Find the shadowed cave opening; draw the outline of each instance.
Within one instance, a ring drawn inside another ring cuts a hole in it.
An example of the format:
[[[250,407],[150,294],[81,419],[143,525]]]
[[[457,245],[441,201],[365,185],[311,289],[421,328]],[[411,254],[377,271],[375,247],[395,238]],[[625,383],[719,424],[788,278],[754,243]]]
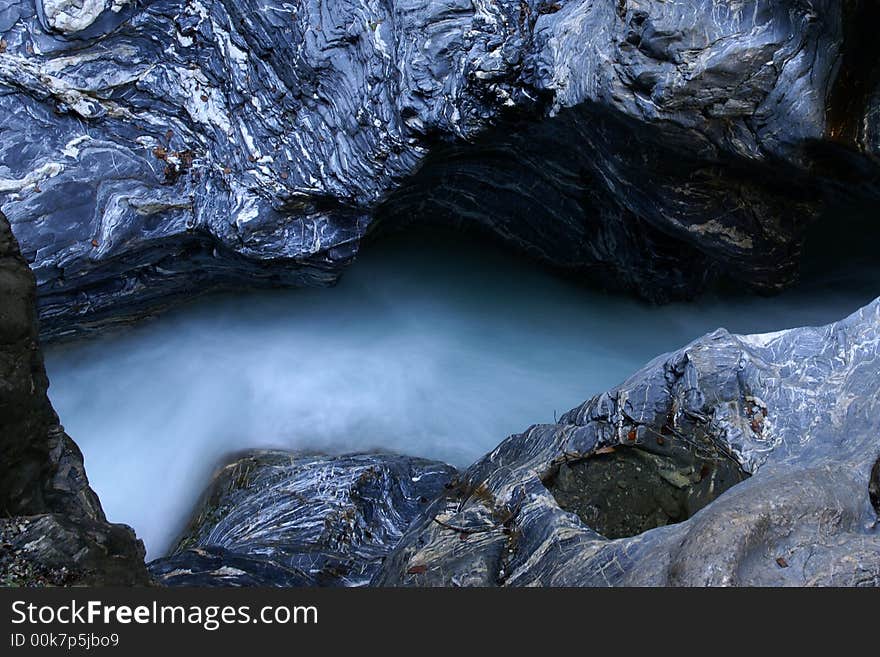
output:
[[[704,455],[679,447],[655,451],[640,447],[623,446],[604,450],[588,458],[565,463],[544,483],[562,509],[574,513],[589,527],[610,540],[634,536],[655,528],[685,521],[725,492],[750,477],[736,461],[725,455]]]

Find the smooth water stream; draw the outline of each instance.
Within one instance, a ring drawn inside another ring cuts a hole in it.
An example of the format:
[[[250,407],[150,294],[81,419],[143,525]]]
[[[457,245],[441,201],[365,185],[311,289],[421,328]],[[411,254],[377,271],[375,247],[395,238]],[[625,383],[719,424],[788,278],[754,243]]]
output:
[[[424,234],[392,238],[365,250],[337,287],[330,289],[278,291],[207,297],[120,334],[49,348],[47,355],[51,398],[65,426],[84,452],[88,475],[111,520],[132,525],[147,545],[149,558],[161,556],[183,526],[211,474],[230,452],[259,447],[344,452],[380,449],[445,460],[459,466],[467,465],[507,436],[538,422],[546,422],[591,396],[618,383],[660,353],[675,349],[719,325],[743,334],[838,320],[880,294],[880,268],[867,269],[856,263],[774,299],[750,297],[657,307],[589,291],[485,246],[456,246],[449,238]]]

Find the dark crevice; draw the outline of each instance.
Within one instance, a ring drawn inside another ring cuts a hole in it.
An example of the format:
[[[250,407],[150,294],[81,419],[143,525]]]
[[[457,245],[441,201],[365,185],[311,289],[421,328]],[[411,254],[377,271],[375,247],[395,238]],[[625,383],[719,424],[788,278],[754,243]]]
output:
[[[818,222],[807,232],[801,267],[801,290],[808,290],[817,297],[833,298],[844,293],[855,299],[861,296],[860,305],[868,304],[877,296],[880,283],[880,258],[876,246],[880,238],[880,224],[877,220],[875,204],[869,201],[852,200],[848,203],[835,203],[827,208]]]
[[[695,454],[683,448],[654,452],[637,447],[618,447],[611,451],[563,464],[545,484],[563,509],[574,513],[588,526],[607,538],[614,539],[634,536],[654,528],[685,521],[729,489],[749,477],[738,463],[726,456],[707,457]]]
[[[869,495],[871,503],[879,518],[880,516],[880,459],[878,459],[873,466],[871,476],[869,483]]]
[[[880,3],[875,0],[842,0],[843,39],[840,68],[829,98],[827,135],[830,139],[864,149],[864,118],[867,114],[871,95],[880,83],[880,63],[876,55],[876,38],[877,27],[880,23]]]

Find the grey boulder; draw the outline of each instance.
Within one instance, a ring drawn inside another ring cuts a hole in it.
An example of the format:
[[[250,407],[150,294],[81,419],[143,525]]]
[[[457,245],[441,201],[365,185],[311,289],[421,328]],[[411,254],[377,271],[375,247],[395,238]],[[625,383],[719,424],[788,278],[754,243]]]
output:
[[[255,584],[277,586],[308,585],[335,586],[359,586],[368,583],[415,516],[449,483],[457,471],[445,464],[407,457],[375,454],[330,457],[273,451],[259,451],[240,457],[218,472],[173,553],[148,565],[153,576],[162,585],[246,586]]]

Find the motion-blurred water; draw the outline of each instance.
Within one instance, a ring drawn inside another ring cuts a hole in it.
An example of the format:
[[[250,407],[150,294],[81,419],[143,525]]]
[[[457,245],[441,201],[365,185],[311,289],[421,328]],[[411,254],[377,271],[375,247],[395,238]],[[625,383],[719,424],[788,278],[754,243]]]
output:
[[[507,436],[538,422],[546,422],[591,396],[618,383],[658,354],[675,349],[718,326],[744,334],[827,323],[845,316],[880,294],[880,268],[867,269],[855,261],[777,298],[738,297],[656,307],[587,290],[484,246],[461,246],[435,234],[395,237],[366,249],[336,288],[210,296],[122,333],[48,349],[47,356],[51,398],[65,426],[84,452],[88,475],[111,520],[132,525],[146,544],[150,558],[161,556],[180,531],[211,474],[228,453],[248,448],[273,447],[335,453],[380,449],[445,460],[459,466],[467,465]]]

